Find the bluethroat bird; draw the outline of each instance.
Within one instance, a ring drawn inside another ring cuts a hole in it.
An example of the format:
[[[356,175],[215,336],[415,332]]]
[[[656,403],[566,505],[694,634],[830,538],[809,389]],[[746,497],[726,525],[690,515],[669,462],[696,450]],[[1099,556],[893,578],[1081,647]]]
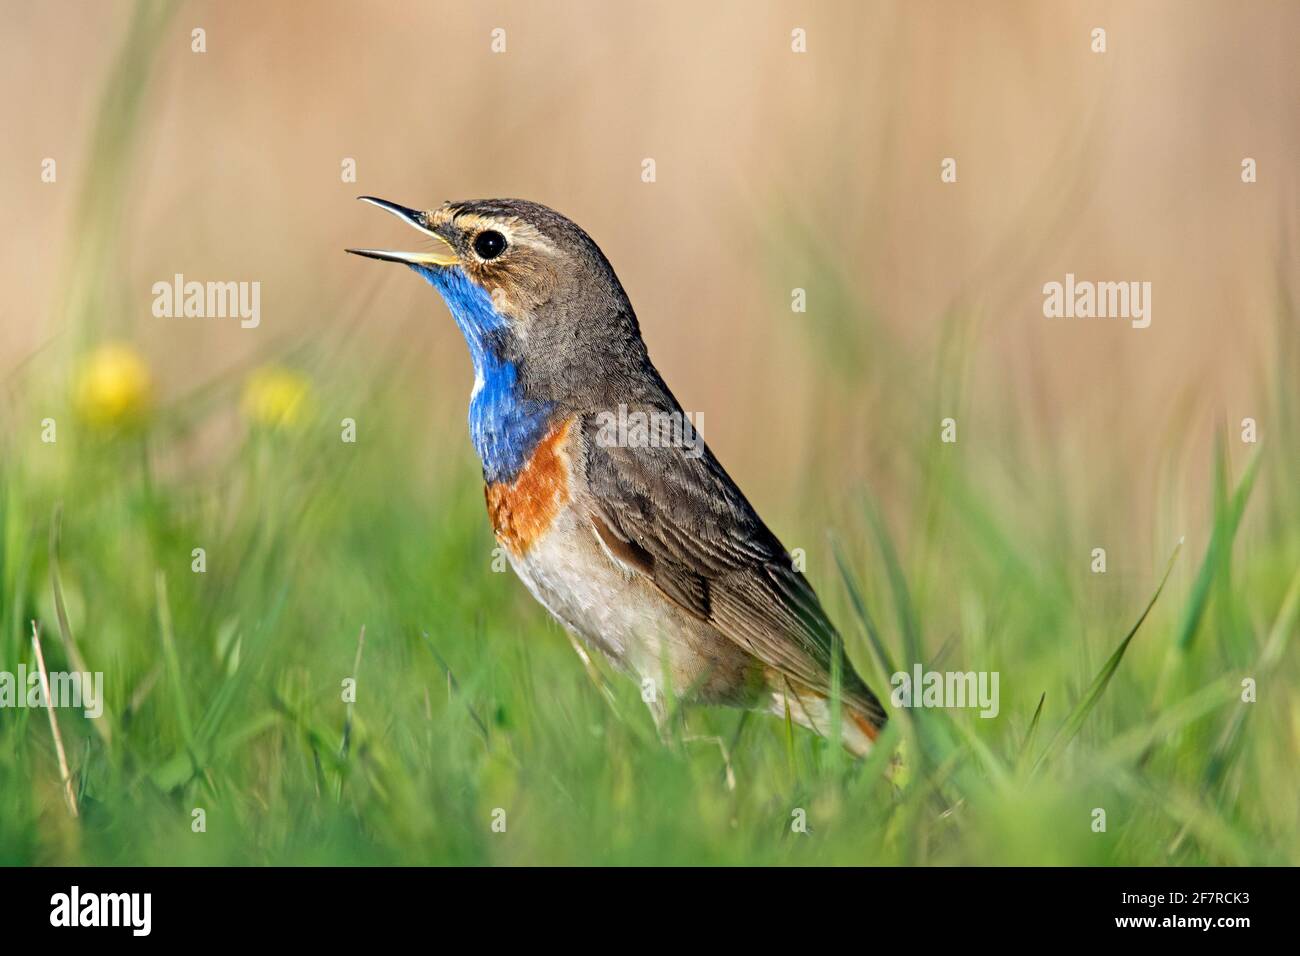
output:
[[[610,415],[634,422],[682,422],[686,416],[647,354],[635,313],[608,260],[585,231],[557,212],[533,202],[509,199],[449,202],[425,212],[364,196],[434,241],[423,253],[349,248],[353,254],[409,265],[440,293],[469,347],[475,378],[469,405],[469,431],[482,465],[487,508],[497,540],[531,594],[580,641],[652,691],[671,679],[673,694],[683,701],[773,712],[825,736],[832,726],[833,672],[838,672],[843,744],[855,754],[866,754],[885,720],[884,710],[843,653],[841,642],[809,583],[705,444],[648,440],[633,427],[610,441]],[[665,693],[643,693],[662,732]]]

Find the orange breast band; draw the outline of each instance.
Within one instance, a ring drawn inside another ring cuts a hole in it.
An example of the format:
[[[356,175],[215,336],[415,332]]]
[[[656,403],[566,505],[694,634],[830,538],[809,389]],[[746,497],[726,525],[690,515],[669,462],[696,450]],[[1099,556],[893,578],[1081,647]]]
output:
[[[511,483],[496,482],[485,485],[486,502],[493,528],[498,538],[516,557],[523,556],[547,532],[559,511],[570,499],[570,464],[565,445],[573,419],[567,419],[554,427],[538,444],[528,461]]]

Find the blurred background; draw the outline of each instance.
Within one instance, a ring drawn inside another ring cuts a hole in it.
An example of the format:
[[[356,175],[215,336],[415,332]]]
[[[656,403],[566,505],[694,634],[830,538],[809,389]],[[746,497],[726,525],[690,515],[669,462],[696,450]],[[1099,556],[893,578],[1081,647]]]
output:
[[[148,380],[128,402],[158,413],[142,446],[144,486],[178,496],[136,549],[135,614],[151,621],[158,598],[149,572],[169,544],[187,554],[196,529],[232,529],[275,510],[285,529],[315,507],[319,540],[347,546],[363,576],[365,554],[384,551],[393,577],[373,569],[362,594],[335,587],[291,629],[350,661],[360,619],[404,587],[480,621],[484,599],[439,593],[439,573],[477,582],[491,546],[464,421],[472,376],[463,343],[436,294],[409,272],[343,255],[344,246],[402,246],[411,234],[353,197],[365,193],[424,208],[448,199],[518,196],[546,203],[574,219],[603,247],[631,297],[654,360],[715,451],[788,547],[807,550],[810,575],[840,621],[851,619],[826,540],[838,534],[855,568],[880,568],[860,501],[872,499],[902,558],[931,652],[960,635],[956,657],[971,667],[1035,660],[1076,694],[1151,593],[1174,542],[1188,538],[1165,626],[1176,628],[1234,487],[1256,446],[1241,442],[1241,419],[1255,417],[1266,458],[1238,540],[1262,561],[1225,592],[1223,660],[1244,661],[1270,631],[1300,554],[1296,408],[1297,176],[1300,6],[1290,2],[718,2],[144,3],[3,4],[0,200],[10,227],[0,233],[0,413],[9,465],[8,653],[22,655],[29,613],[55,619],[44,544],[54,500],[81,519],[87,580],[71,575],[72,628],[98,627],[96,601],[120,593],[89,570],[140,517],[128,508],[105,526],[78,488],[103,493],[141,468],[136,452],[89,445],[88,415],[70,416],[96,350],[118,342],[132,358],[106,375]],[[1152,322],[1044,319],[1042,286],[1070,272],[1081,280],[1151,282]],[[179,272],[188,280],[261,282],[261,322],[154,317],[152,285]],[[219,624],[245,585],[233,577],[221,598],[193,596],[196,630],[213,633],[223,662],[233,639]],[[298,421],[297,470],[250,446],[252,431],[282,418]],[[1274,714],[1293,773],[1300,711],[1291,700]],[[358,418],[361,458],[339,465],[336,421]],[[1041,686],[1003,683],[1023,729]],[[524,622],[538,623],[520,588],[491,582]],[[130,699],[150,672],[143,649],[117,691]],[[887,602],[888,584],[872,569],[860,583],[874,608]],[[57,453],[36,443],[47,414],[61,422]],[[957,419],[959,442],[942,458],[940,419]],[[1086,574],[1095,546],[1109,549],[1107,577]],[[940,182],[944,158],[957,160],[957,183]],[[1256,160],[1258,182],[1242,183],[1243,158]],[[1092,52],[1094,27],[1106,29],[1106,53]],[[807,312],[791,311],[794,288],[806,290]],[[285,575],[331,560],[317,551]],[[793,29],[806,31],[806,53],[791,51]],[[1015,611],[1017,582],[1034,593]],[[1204,859],[1234,859],[1219,843]]]
[[[294,341],[351,334],[355,349],[419,365],[409,396],[437,423],[461,423],[469,366],[443,309],[416,278],[342,257],[341,247],[407,238],[352,196],[364,192],[423,207],[448,199],[519,195],[554,206],[585,227],[603,247],[630,293],[653,353],[686,408],[704,412],[710,441],[740,475],[788,496],[811,449],[801,424],[820,406],[825,355],[840,355],[858,393],[910,384],[863,380],[853,352],[885,334],[916,355],[936,354],[950,315],[972,317],[964,356],[972,395],[1002,389],[1081,465],[1123,456],[1140,482],[1172,417],[1237,420],[1254,410],[1275,337],[1280,264],[1295,260],[1298,8],[1292,3],[910,3],[430,3],[273,5],[242,3],[183,3],[131,51],[130,115],[105,115],[104,86],[129,32],[131,3],[7,4],[0,60],[7,146],[0,156],[0,196],[11,227],[0,236],[0,279],[8,293],[0,317],[0,370],[8,371],[67,334],[75,245],[90,202],[112,214],[84,304],[154,358],[164,396]],[[1044,321],[1041,285],[1070,271],[1080,278],[1152,281],[1155,321],[1143,332],[1116,323]],[[192,279],[261,280],[263,326],[153,318],[151,285],[180,271]],[[839,454],[818,464],[853,475],[879,461],[881,426],[869,402],[845,409]],[[968,439],[995,436],[1000,420],[978,399],[965,408]],[[136,123],[109,156],[91,150],[98,123]],[[790,289],[807,289],[808,313],[791,314]],[[958,183],[940,183],[942,158],[958,160]],[[1244,156],[1258,160],[1258,183],[1240,182]],[[1107,53],[1090,51],[1092,27],[1107,29]],[[58,183],[41,182],[42,158],[57,159]],[[793,28],[807,30],[807,54],[790,51]],[[192,28],[206,29],[207,53],[191,53]],[[356,159],[357,183],[339,181],[345,157]],[[506,53],[490,52],[493,28],[506,29]],[[645,157],[657,161],[657,182],[640,181]]]

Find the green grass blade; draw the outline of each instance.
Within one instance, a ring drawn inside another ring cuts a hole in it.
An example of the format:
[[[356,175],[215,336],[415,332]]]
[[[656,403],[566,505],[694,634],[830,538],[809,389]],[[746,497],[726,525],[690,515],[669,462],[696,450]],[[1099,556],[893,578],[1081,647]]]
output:
[[[1036,738],[1045,702],[1046,693],[1044,690],[1040,697],[1024,740],[1021,746],[1017,761],[1018,766],[1022,766],[1032,751],[1033,745]]]
[[[837,541],[832,537],[832,549],[839,572],[850,598],[855,614],[866,635],[882,677],[886,681],[896,670],[861,593],[850,572],[847,561]]]
[[[158,620],[162,641],[164,658],[175,704],[177,718],[185,742],[188,748],[193,749],[194,741],[193,725],[187,702],[187,688],[182,679],[178,656],[176,650],[165,575],[163,571],[158,570],[155,578]]]
[[[1101,697],[1117,669],[1130,643],[1156,603],[1166,583],[1183,543],[1181,539],[1171,555],[1160,583],[1140,616],[1114,652],[1094,679],[1088,690],[1077,704],[1034,764],[1035,769],[1042,765],[1058,750],[1074,737]]]
[[[1230,500],[1216,507],[1216,516],[1210,542],[1200,565],[1196,579],[1178,631],[1175,646],[1181,651],[1188,651],[1194,639],[1207,604],[1216,573],[1226,559],[1226,553],[1230,550],[1255,481],[1260,455],[1258,449],[1252,456]],[[1218,473],[1222,477],[1225,466],[1221,458]]]
[[[914,605],[894,544],[883,519],[870,503],[865,503],[864,508],[875,535],[885,566],[895,605],[902,637],[905,660],[909,663],[921,662],[920,632]]]
[[[1257,681],[1262,682],[1273,673],[1282,656],[1300,617],[1300,568],[1292,580],[1254,671]],[[1239,753],[1242,731],[1251,708],[1239,705],[1222,731],[1206,768],[1205,779],[1210,786],[1216,785],[1222,780]],[[1240,685],[1233,685],[1232,692],[1235,697],[1240,691]]]

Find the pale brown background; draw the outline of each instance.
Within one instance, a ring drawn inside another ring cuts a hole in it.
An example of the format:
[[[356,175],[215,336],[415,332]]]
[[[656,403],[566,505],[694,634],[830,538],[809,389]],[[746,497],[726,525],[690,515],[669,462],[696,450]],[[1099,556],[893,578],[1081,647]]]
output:
[[[1039,430],[1085,470],[1124,456],[1134,477],[1153,465],[1175,412],[1196,422],[1194,440],[1257,410],[1277,332],[1279,289],[1296,286],[1297,2],[974,3],[736,2],[713,3],[475,2],[185,3],[171,22],[145,102],[146,126],[115,245],[121,266],[100,294],[158,368],[164,394],[342,323],[365,321],[364,347],[422,365],[411,399],[427,404],[432,428],[462,428],[471,372],[456,332],[431,290],[403,271],[343,256],[343,246],[409,244],[399,224],[352,198],[366,192],[418,206],[453,198],[519,195],[553,205],[586,227],[608,254],[634,301],[653,355],[686,408],[704,412],[708,438],[745,486],[788,501],[809,455],[800,423],[822,407],[825,352],[807,345],[807,327],[834,299],[818,284],[829,272],[849,277],[863,311],[896,332],[924,366],[949,308],[971,317],[967,428],[995,432],[979,396],[1032,408]],[[78,220],[77,187],[97,160],[85,151],[104,79],[131,11],[127,3],[5,3],[0,47],[1,151],[0,373],[60,339],[59,291]],[[1041,285],[1072,271],[1082,278],[1153,282],[1153,326],[1138,332],[1119,322],[1050,323],[1042,317]],[[178,272],[189,278],[262,281],[262,328],[152,318],[150,284]],[[843,453],[819,459],[846,484],[884,457],[869,401],[843,406]],[[789,312],[790,288],[808,288],[809,317]],[[956,157],[960,182],[941,184],[939,162]],[[40,183],[40,161],[58,159],[59,183]],[[1242,157],[1258,160],[1259,183],[1241,184]],[[1089,31],[1107,28],[1109,52],[1091,53]],[[356,157],[359,182],[340,182],[341,158]],[[505,27],[509,52],[492,55],[489,32]],[[790,52],[791,28],[807,29],[808,53]],[[190,53],[192,27],[206,28],[208,52]],[[657,160],[658,182],[640,182],[642,158]]]

